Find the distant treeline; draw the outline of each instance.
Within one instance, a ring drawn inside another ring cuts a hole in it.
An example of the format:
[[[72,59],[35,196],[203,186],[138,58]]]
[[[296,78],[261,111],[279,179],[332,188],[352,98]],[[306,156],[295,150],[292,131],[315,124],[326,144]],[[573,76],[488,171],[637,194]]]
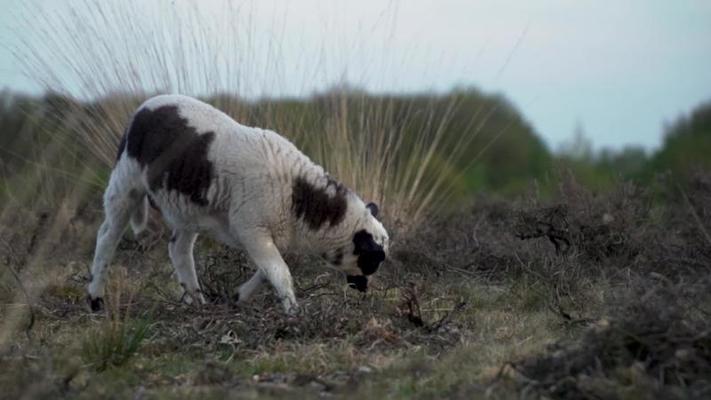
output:
[[[462,89],[443,94],[377,95],[355,91],[317,94],[308,98],[274,99],[247,101],[224,95],[206,99],[244,124],[272,129],[291,137],[308,153],[321,140],[319,134],[333,130],[333,123],[348,124],[353,135],[365,129],[382,129],[386,135],[397,130],[403,139],[401,153],[419,145],[424,133],[443,143],[432,157],[448,175],[458,194],[466,194],[484,190],[508,194],[521,193],[535,182],[542,191],[555,186],[561,173],[572,172],[579,181],[595,189],[604,190],[623,178],[647,182],[659,173],[669,172],[683,179],[698,169],[711,168],[711,102],[704,103],[666,128],[663,146],[651,155],[640,148],[594,151],[580,132],[568,145],[556,152],[551,151],[517,109],[502,96],[483,93],[475,89]],[[55,172],[65,180],[79,179],[95,182],[100,187],[109,167],[71,135],[79,124],[85,124],[87,119],[76,117],[77,109],[87,113],[97,123],[101,123],[103,110],[117,99],[107,98],[91,102],[81,102],[51,93],[37,98],[5,91],[0,94],[0,192],[8,190],[9,185],[30,186],[39,183],[24,176],[28,167],[34,167],[36,180],[42,181],[44,173]],[[93,174],[78,176],[77,167],[91,165]],[[107,141],[118,142],[119,131]],[[341,113],[340,118],[330,120],[329,115]],[[447,157],[450,152],[462,153],[457,157]],[[135,98],[135,104],[139,105],[144,98]]]
[[[698,105],[687,115],[679,116],[676,121],[660,129],[663,133],[663,142],[660,148],[650,153],[639,147],[629,147],[616,151],[604,149],[595,153],[581,131],[576,132],[569,145],[561,149],[555,156],[559,165],[572,171],[578,180],[590,187],[601,189],[608,188],[620,179],[631,180],[646,184],[656,177],[665,174],[670,174],[675,181],[680,184],[686,183],[698,173],[711,168],[711,100]]]

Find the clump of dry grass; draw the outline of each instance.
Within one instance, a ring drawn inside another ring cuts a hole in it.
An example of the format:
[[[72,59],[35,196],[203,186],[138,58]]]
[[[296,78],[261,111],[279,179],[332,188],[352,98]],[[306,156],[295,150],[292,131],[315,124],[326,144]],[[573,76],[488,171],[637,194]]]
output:
[[[117,367],[125,363],[132,355],[138,351],[141,344],[147,337],[149,332],[149,323],[144,320],[136,320],[131,317],[132,307],[136,289],[128,282],[126,269],[119,269],[114,272],[109,280],[108,290],[110,294],[106,310],[106,318],[87,332],[82,343],[82,358],[98,371],[102,371],[109,367]],[[124,296],[128,297],[124,302]]]
[[[642,278],[635,281],[634,289],[614,299],[622,303],[614,305],[609,319],[602,319],[584,333],[582,337],[557,343],[548,350],[547,354],[528,358],[512,364],[514,371],[513,378],[527,391],[534,391],[550,398],[617,398],[631,396],[658,398],[701,398],[711,390],[711,328],[708,321],[708,295],[709,283],[708,278],[693,284],[676,285]]]

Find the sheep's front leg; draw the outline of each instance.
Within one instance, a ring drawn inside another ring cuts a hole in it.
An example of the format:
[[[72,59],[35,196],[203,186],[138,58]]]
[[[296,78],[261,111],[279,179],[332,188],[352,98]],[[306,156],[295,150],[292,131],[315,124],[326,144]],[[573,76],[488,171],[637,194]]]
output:
[[[176,272],[178,280],[184,290],[183,298],[188,304],[192,304],[195,300],[204,305],[205,300],[200,290],[195,269],[193,253],[193,249],[197,234],[189,231],[175,230],[169,242],[169,253],[172,264]]]
[[[275,289],[287,314],[294,315],[298,312],[298,307],[294,293],[292,277],[289,270],[280,253],[270,237],[266,235],[255,235],[242,240],[242,244],[257,267],[258,271],[256,275],[245,284],[247,293],[256,288],[263,277],[270,282]]]

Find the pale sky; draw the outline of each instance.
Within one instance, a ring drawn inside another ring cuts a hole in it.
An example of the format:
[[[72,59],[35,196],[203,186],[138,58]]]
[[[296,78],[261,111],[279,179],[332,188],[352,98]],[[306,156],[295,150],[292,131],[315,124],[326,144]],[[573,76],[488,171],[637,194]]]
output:
[[[364,0],[270,0],[250,3],[248,17],[254,47],[266,46],[266,36],[279,43],[279,62],[282,66],[282,78],[260,88],[260,94],[304,96],[344,80],[376,92],[446,91],[455,86],[476,86],[486,91],[502,93],[513,102],[553,150],[570,137],[579,122],[596,148],[636,144],[652,150],[661,143],[662,126],[711,96],[711,1],[625,0],[559,0],[537,1],[490,0],[386,1]],[[0,18],[0,87],[37,94],[41,89],[34,79],[25,78],[20,64],[7,49],[20,47],[29,29],[18,23],[16,14],[22,12],[24,0],[0,0],[5,12]],[[141,10],[149,1],[108,0],[139,13],[149,23],[162,23],[161,10],[170,7],[178,12],[190,12],[189,0],[159,0],[151,3],[150,11]],[[37,0],[39,7],[49,13],[60,12],[70,1]],[[201,0],[198,7],[218,10],[221,0]],[[269,81],[257,68],[249,79]],[[73,91],[71,79],[67,78],[67,89]],[[244,15],[234,21],[244,24]],[[233,1],[240,7],[246,1]]]

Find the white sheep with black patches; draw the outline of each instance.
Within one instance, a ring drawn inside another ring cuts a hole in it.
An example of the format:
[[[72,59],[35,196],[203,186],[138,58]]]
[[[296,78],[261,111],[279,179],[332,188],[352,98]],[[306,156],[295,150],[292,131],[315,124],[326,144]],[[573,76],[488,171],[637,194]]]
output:
[[[129,222],[136,234],[145,227],[149,201],[159,210],[173,231],[169,246],[169,254],[187,302],[205,302],[200,290],[194,266],[193,247],[198,234],[204,232],[228,245],[243,248],[257,267],[255,275],[240,287],[236,296],[240,302],[246,301],[265,279],[273,285],[287,313],[294,313],[297,309],[290,270],[282,258],[282,252],[290,251],[321,255],[327,262],[347,273],[350,286],[366,291],[368,278],[384,260],[388,245],[388,234],[377,218],[377,207],[372,203],[367,205],[353,192],[334,180],[285,138],[272,131],[240,125],[227,115],[207,104],[186,96],[163,95],[148,99],[136,112],[121,142],[116,164],[104,195],[105,220],[99,229],[88,291],[91,308],[96,311],[102,307],[107,269],[119,240]]]

